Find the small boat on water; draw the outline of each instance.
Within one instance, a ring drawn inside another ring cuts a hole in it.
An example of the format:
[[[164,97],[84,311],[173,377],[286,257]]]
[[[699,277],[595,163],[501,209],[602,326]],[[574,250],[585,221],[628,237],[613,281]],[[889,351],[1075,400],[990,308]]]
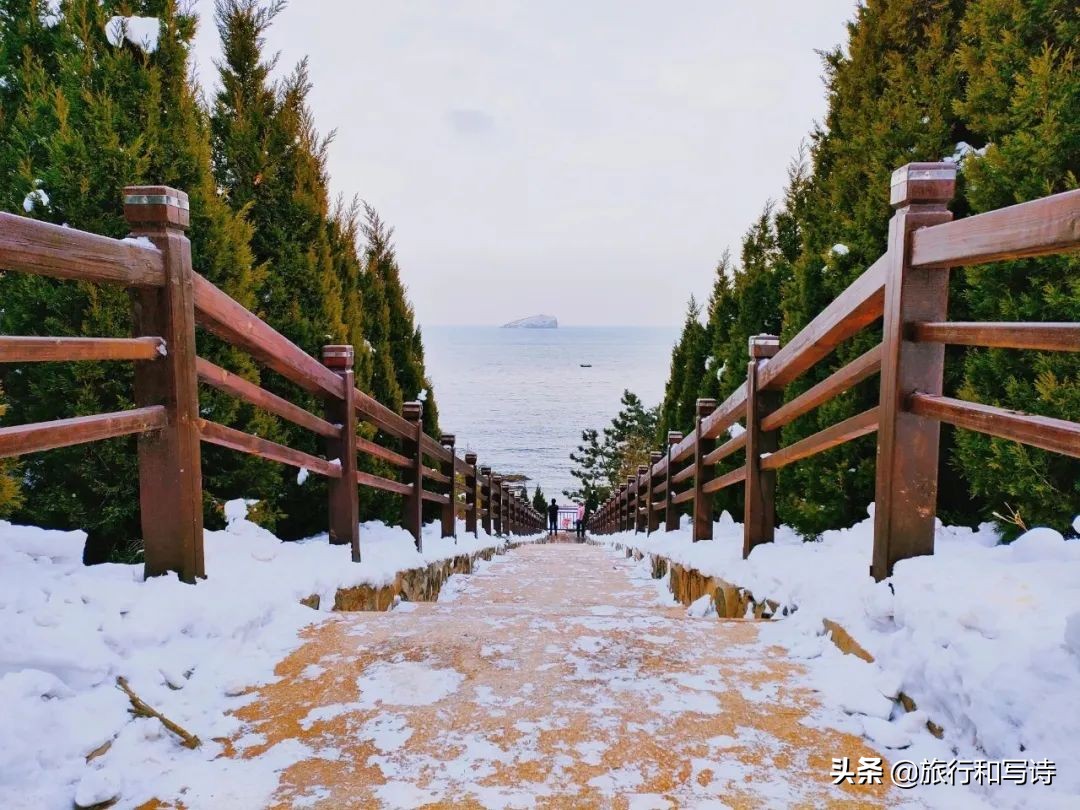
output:
[[[593,366],[590,364],[582,363],[581,362],[580,367],[585,368],[590,368]]]

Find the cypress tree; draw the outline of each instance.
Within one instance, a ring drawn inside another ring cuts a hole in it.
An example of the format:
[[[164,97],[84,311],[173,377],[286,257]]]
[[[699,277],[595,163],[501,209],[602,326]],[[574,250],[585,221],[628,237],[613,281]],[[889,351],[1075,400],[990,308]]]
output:
[[[974,214],[1078,187],[1080,172],[1080,78],[1075,47],[1080,38],[1080,22],[1073,2],[1022,3],[1015,0],[974,0],[966,12],[957,60],[967,77],[964,94],[955,107],[974,134],[971,144],[983,146],[984,155],[971,154],[961,162],[969,203]],[[1019,532],[1019,524],[1055,526],[1068,534],[1080,500],[1080,461],[972,432],[959,431],[954,459],[975,496],[988,502],[1009,534]],[[980,349],[968,352],[963,367],[961,398],[1080,422],[1080,356],[1069,353],[1042,353],[997,349]],[[1044,259],[999,263],[966,269],[963,303],[978,321],[1080,321],[1080,260],[1073,254]]]
[[[207,124],[188,79],[187,57],[195,21],[168,2],[123,3],[69,0],[45,35],[24,37],[12,67],[21,78],[5,101],[6,137],[0,163],[20,169],[0,178],[0,196],[6,209],[120,238],[128,232],[120,205],[120,188],[129,183],[167,183],[190,194],[192,254],[195,270],[243,301],[254,280],[249,246],[250,228],[219,200],[211,172]],[[139,533],[135,443],[130,437],[26,457],[26,501],[16,518],[54,527],[88,529],[87,561],[106,559],[133,545]],[[0,282],[5,303],[4,331],[17,334],[127,336],[131,329],[131,306],[126,292],[113,287],[8,274]],[[11,403],[9,420],[22,423],[130,408],[133,364],[126,363],[39,364],[4,373]],[[256,483],[266,463],[235,457],[205,467],[204,482],[210,505]],[[157,42],[138,42],[108,22],[114,14],[135,12],[159,19]],[[203,412],[216,421],[245,426],[243,408],[211,392],[203,399]],[[200,343],[200,353],[223,362],[222,353]],[[8,36],[14,25],[0,33],[9,56]],[[23,197],[33,192],[34,200],[24,207]]]

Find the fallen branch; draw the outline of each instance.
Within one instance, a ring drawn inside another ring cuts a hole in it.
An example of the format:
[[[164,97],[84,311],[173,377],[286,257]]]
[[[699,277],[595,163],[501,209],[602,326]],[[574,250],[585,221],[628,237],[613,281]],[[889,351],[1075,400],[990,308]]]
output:
[[[195,749],[201,745],[201,740],[197,737],[170,720],[147,704],[135,694],[124,677],[117,676],[117,685],[128,697],[131,703],[130,712],[134,715],[140,717],[156,718],[171,732],[180,738],[181,744],[190,749]]]

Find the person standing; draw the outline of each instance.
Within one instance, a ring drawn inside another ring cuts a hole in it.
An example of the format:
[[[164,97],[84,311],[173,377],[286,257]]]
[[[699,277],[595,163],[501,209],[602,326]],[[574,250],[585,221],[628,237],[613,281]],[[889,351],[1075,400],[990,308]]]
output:
[[[584,539],[585,535],[585,507],[583,503],[578,505],[576,524],[576,533],[578,539]]]
[[[556,499],[553,497],[548,508],[549,535],[553,535],[557,533],[558,529],[558,520],[559,508]]]

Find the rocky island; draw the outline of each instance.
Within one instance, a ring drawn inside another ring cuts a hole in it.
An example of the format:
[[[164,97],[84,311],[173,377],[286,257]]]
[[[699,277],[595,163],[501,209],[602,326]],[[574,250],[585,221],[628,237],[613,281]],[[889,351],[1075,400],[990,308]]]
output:
[[[522,328],[545,329],[553,329],[558,327],[557,317],[541,314],[523,318],[504,324],[501,328]]]

